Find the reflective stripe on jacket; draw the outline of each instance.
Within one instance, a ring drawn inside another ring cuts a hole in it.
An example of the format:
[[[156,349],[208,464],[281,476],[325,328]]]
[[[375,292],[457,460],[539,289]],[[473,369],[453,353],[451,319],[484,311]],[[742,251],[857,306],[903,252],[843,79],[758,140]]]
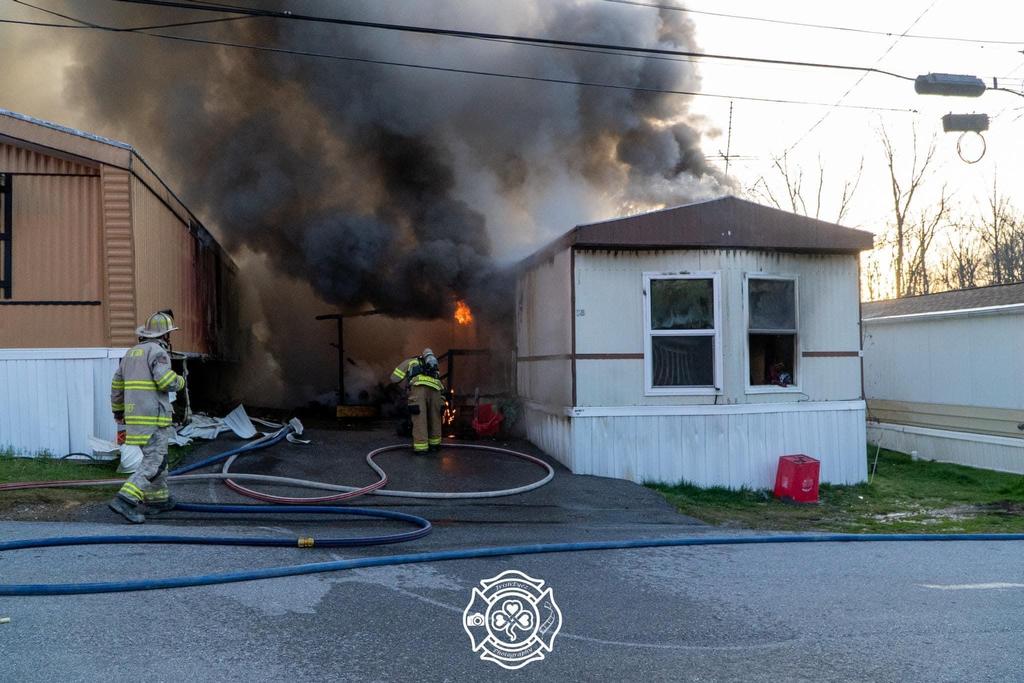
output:
[[[392,382],[398,382],[411,375],[409,386],[426,386],[441,392],[444,392],[444,386],[440,379],[424,374],[417,374],[421,370],[419,357],[414,357],[404,361],[396,367],[391,376]]]
[[[113,412],[123,412],[126,429],[125,443],[129,445],[146,445],[157,428],[171,426],[173,413],[169,398],[169,392],[183,390],[186,380],[172,370],[169,355],[164,347],[156,341],[145,341],[130,349],[121,361],[114,375],[111,386],[111,404]]]

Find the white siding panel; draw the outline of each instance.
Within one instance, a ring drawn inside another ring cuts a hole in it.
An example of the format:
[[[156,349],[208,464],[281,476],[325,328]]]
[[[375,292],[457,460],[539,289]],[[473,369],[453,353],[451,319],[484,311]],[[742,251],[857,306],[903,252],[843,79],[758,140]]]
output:
[[[0,449],[11,449],[19,455],[35,455],[45,452],[55,456],[62,456],[72,452],[91,452],[87,438],[92,435],[111,440],[116,436],[110,410],[109,391],[110,381],[118,361],[115,357],[77,358],[75,349],[69,350],[71,358],[58,358],[57,350],[47,349],[39,359],[26,358],[28,349],[16,359],[0,359]],[[120,355],[124,350],[111,350],[113,355]]]
[[[763,273],[797,276],[799,284],[799,350],[857,352],[860,347],[857,259],[853,256],[780,254],[739,250],[681,251],[653,252],[578,252],[576,259],[576,349],[580,354],[643,354],[644,344],[642,276],[644,272],[720,271],[720,297],[724,324],[719,339],[723,349],[723,391],[718,403],[794,402],[806,398],[794,393],[746,394],[746,327],[743,282],[744,274]],[[643,360],[581,360],[577,364],[577,406],[633,405],[681,405],[714,403],[711,396],[644,396]],[[801,357],[797,359],[800,387],[809,400],[853,400],[861,397],[860,360],[856,357]]]
[[[517,362],[517,387],[519,396],[535,403],[558,406],[569,406],[572,402],[572,369],[568,357],[572,350],[571,309],[570,251],[564,250],[554,255],[551,260],[538,264],[521,275],[517,283],[515,324],[516,332],[516,349],[518,357],[543,356],[565,356],[563,360]]]
[[[871,422],[868,426],[868,441],[874,446],[880,445],[884,448],[909,453],[916,451],[919,458],[1019,474],[1024,474],[1024,442],[1007,438],[987,438],[981,435],[924,429],[916,430],[899,425],[890,425]]]
[[[1024,314],[910,320],[898,323],[865,321],[865,389],[867,398],[1022,410],[1024,406],[1024,355],[1019,352],[1024,343]]]
[[[577,473],[628,479],[633,481],[677,483],[684,480],[701,486],[762,489],[772,489],[779,456],[801,452],[821,460],[821,481],[842,484],[863,482],[867,476],[865,419],[864,408],[842,410],[816,409],[809,407],[798,411],[691,415],[611,416],[565,418],[533,409],[526,409],[527,430],[531,440]]]
[[[526,404],[524,408],[524,417],[528,439],[533,443],[567,467],[575,471],[572,455],[577,449],[573,442],[569,417],[554,415]]]
[[[517,363],[517,377],[518,395],[527,400],[543,405],[563,407],[571,405],[571,365],[569,359],[553,359]]]

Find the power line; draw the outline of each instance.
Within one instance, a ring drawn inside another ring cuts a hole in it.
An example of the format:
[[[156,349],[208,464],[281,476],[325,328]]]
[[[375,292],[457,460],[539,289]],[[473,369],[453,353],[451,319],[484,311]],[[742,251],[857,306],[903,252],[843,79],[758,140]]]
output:
[[[832,103],[776,98],[769,98],[645,87],[506,73],[366,58],[232,42],[158,33],[139,29],[128,30],[83,22],[72,17],[70,21],[79,21],[79,24],[63,24],[4,19],[0,19],[0,24],[12,24],[65,29],[91,30],[122,33],[127,32],[159,39],[213,46],[219,46],[295,56],[319,58],[331,60],[473,75],[547,83],[652,93],[741,100],[777,104],[785,104],[830,107]],[[846,108],[853,109],[902,113],[917,113],[913,110],[867,105],[842,105]]]
[[[585,48],[650,55],[663,55],[762,63],[768,64],[854,71],[878,74],[913,82],[912,77],[870,67],[829,63],[764,58],[634,46],[513,35],[367,21],[300,14],[288,11],[265,10],[191,2],[187,3],[174,0],[114,0],[124,3],[212,12],[226,12],[251,16],[385,30],[427,35],[436,35],[477,40],[504,41],[527,45],[560,47]]]
[[[253,18],[245,16],[234,16],[221,18],[170,23],[121,28],[117,27],[102,27],[106,30],[117,32],[131,32],[192,26],[235,21]],[[100,27],[87,21],[63,14],[54,10],[32,4],[23,0],[10,0],[15,3],[44,13],[91,27]],[[40,25],[29,21],[27,25]]]
[[[969,43],[988,45],[1004,45],[1021,46],[1024,41],[994,40],[906,33],[898,34],[894,32],[865,29],[852,27],[775,19],[760,17],[686,8],[673,5],[642,2],[635,0],[599,0],[604,2],[641,7],[674,11],[685,13],[782,25],[880,36],[942,41]]]
[[[255,18],[251,16],[234,17],[156,25],[123,28],[99,25],[20,0],[11,1],[55,16],[73,21],[88,26],[112,31],[129,32],[217,23]],[[680,63],[699,63],[701,60],[691,57],[673,57],[654,55],[640,55],[608,50],[542,45],[534,46],[577,52],[615,56],[639,58]],[[488,42],[516,45],[523,45],[521,41],[495,39]],[[219,7],[242,10],[239,6],[215,5]],[[36,22],[25,22],[26,25],[34,26],[43,25]],[[71,28],[71,26],[63,25],[60,27]]]
[[[784,157],[803,141],[803,140],[821,125],[831,114],[831,110],[827,110],[817,121],[783,152]],[[852,91],[862,83],[868,73],[865,72],[845,91],[835,104],[839,106]],[[934,6],[938,0],[932,0],[928,7],[924,9],[903,33],[904,34],[908,33]],[[875,61],[874,66],[877,66],[895,47],[898,43],[902,35],[895,39],[883,53]]]

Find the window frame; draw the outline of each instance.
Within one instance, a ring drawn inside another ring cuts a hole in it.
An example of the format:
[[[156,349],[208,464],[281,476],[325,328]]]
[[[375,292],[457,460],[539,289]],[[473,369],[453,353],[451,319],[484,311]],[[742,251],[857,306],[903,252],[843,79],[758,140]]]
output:
[[[744,369],[744,391],[746,395],[768,394],[803,393],[802,388],[801,347],[802,339],[800,323],[800,292],[799,276],[795,274],[787,274],[756,272],[744,273],[743,282],[742,306]],[[786,387],[771,385],[751,385],[750,380],[750,334],[791,334],[790,330],[751,329],[750,320],[749,283],[751,279],[790,281],[794,282],[794,337],[793,384]]]
[[[721,295],[721,271],[709,271],[699,272],[678,271],[674,272],[643,272],[644,344],[644,368],[645,396],[714,396],[723,394],[723,339]],[[714,327],[710,330],[652,330],[651,319],[651,281],[656,280],[685,280],[712,280],[712,294]],[[653,364],[652,339],[656,336],[679,337],[684,336],[712,336],[713,352],[713,385],[660,387],[653,385]]]

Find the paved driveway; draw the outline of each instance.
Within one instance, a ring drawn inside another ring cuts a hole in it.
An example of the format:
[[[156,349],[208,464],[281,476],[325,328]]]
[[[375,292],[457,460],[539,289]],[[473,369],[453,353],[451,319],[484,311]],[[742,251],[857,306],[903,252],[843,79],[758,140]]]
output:
[[[1019,680],[1024,619],[1024,543],[893,543],[696,547],[508,557],[376,568],[192,589],[86,596],[0,599],[0,614],[13,620],[0,628],[0,680],[505,680],[936,680]],[[404,546],[341,550],[313,550],[139,546],[51,549],[0,555],[0,581],[16,583],[106,580],[227,571],[239,568],[486,545],[723,533],[676,514],[657,495],[630,483],[568,475],[561,469],[552,485],[516,498],[452,503],[365,499],[360,504],[382,504],[424,515],[439,523],[431,536]],[[511,568],[548,582],[564,617],[552,654],[518,672],[507,672],[473,654],[461,622],[474,585]],[[357,474],[364,446],[390,440],[385,433],[314,432],[315,450],[286,446],[242,462],[245,469],[326,478]],[[429,461],[398,454],[381,458],[402,489],[415,483],[454,487],[458,482],[528,481],[534,469],[513,461],[451,452]],[[268,517],[230,523],[182,515],[143,528],[148,533],[288,535],[361,532],[391,523],[330,523]],[[109,523],[102,506],[92,506],[75,522],[0,522],[3,538],[123,532],[129,527]],[[204,483],[191,497],[234,496]]]

